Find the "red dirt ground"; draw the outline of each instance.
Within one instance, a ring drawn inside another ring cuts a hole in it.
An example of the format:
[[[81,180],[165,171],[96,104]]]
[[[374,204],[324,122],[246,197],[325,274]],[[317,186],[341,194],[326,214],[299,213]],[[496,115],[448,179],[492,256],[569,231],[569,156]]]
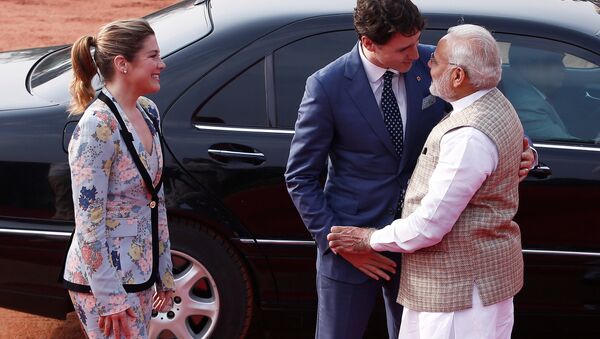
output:
[[[71,43],[84,34],[94,35],[100,26],[112,20],[139,17],[148,14],[177,2],[176,0],[149,0],[139,1],[117,0],[88,1],[83,0],[0,0],[0,51],[5,51],[52,45],[57,45]],[[60,338],[68,339],[83,338],[74,312],[69,314],[66,321],[55,320],[0,308],[0,339],[10,339],[17,338],[21,339]]]
[[[177,2],[176,0],[147,0],[139,1],[117,0],[87,1],[81,0],[0,0],[0,51],[14,50],[35,47],[71,43],[84,34],[95,34],[100,26],[113,20],[143,16]]]

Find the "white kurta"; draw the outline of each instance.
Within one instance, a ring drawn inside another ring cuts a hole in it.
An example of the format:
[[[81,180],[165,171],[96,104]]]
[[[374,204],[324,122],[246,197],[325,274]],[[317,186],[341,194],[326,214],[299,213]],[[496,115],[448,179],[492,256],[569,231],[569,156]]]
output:
[[[411,253],[417,250],[437,244],[451,229],[468,203],[490,174],[495,170],[498,163],[498,151],[493,141],[481,131],[471,127],[464,127],[449,132],[441,139],[439,160],[430,180],[428,193],[424,196],[419,207],[406,218],[396,220],[384,228],[373,233],[370,239],[371,246],[378,251],[389,251]],[[467,310],[452,312],[418,312],[405,308],[402,320],[399,338],[447,339],[452,338],[480,339],[485,338],[510,338],[513,321],[513,307],[512,298],[496,304],[484,307],[479,297],[477,286],[473,285],[473,307]],[[461,111],[490,91],[482,90],[452,103],[455,112]]]
[[[488,306],[483,306],[477,287],[473,288],[473,303],[472,308],[454,312],[419,312],[404,308],[398,339],[510,339],[514,321],[513,298]]]

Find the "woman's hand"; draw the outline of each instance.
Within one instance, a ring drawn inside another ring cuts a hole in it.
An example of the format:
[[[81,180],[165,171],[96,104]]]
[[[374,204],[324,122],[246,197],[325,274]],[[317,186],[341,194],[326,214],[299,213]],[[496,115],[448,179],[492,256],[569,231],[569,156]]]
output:
[[[107,338],[113,330],[114,333],[114,338],[121,338],[121,331],[126,338],[131,338],[129,326],[129,321],[128,317],[137,318],[132,308],[131,307],[127,309],[118,313],[113,314],[105,316],[100,316],[98,324],[100,329],[102,329]]]
[[[166,312],[170,310],[172,308],[173,304],[173,297],[174,291],[159,291],[154,294],[153,301],[153,309],[159,312]]]

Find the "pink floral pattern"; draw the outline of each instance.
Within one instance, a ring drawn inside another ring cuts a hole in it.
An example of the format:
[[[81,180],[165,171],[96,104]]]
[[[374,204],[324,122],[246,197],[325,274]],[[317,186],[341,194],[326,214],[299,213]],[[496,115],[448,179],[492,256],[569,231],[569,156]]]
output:
[[[71,169],[73,197],[75,208],[75,232],[73,241],[68,253],[64,276],[66,281],[90,286],[92,294],[70,293],[84,325],[84,318],[118,312],[130,306],[133,297],[143,292],[128,295],[121,284],[139,284],[149,280],[152,268],[151,220],[148,194],[141,177],[119,133],[118,122],[104,102],[97,100],[90,105],[81,118],[73,134],[69,147],[69,162]],[[169,291],[174,289],[164,194],[161,188],[159,195],[159,278],[155,288]],[[159,182],[162,172],[162,154],[159,138],[150,120],[146,117],[154,139],[151,155],[145,151],[133,127],[116,103],[127,128],[134,135],[134,144],[155,185]],[[138,100],[138,109],[143,109],[158,119],[158,110],[152,101],[143,97]],[[151,302],[140,306],[145,313],[150,312]],[[110,92],[103,88],[104,93],[111,98]]]
[[[136,318],[128,317],[129,321],[128,325],[132,338],[148,338],[148,329],[151,316],[153,289],[148,289],[141,292],[128,294],[125,299],[115,297],[110,300],[111,304],[118,305],[118,309],[124,309],[131,307],[136,315]],[[108,338],[103,334],[103,330],[98,327],[98,321],[103,312],[99,306],[98,300],[92,293],[81,293],[69,291],[69,293],[77,315],[89,339],[99,338]],[[115,338],[112,332],[110,338]]]

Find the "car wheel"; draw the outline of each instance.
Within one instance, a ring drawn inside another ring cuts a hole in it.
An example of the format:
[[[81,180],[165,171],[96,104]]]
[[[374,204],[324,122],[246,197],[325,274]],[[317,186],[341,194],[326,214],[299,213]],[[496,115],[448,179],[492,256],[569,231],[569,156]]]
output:
[[[170,222],[171,244],[171,253],[175,283],[174,306],[170,311],[162,313],[153,312],[150,328],[150,338],[176,338],[180,339],[197,338],[237,338],[244,337],[248,329],[252,315],[253,303],[251,283],[246,269],[233,248],[222,238],[211,231],[197,225],[180,221]]]

